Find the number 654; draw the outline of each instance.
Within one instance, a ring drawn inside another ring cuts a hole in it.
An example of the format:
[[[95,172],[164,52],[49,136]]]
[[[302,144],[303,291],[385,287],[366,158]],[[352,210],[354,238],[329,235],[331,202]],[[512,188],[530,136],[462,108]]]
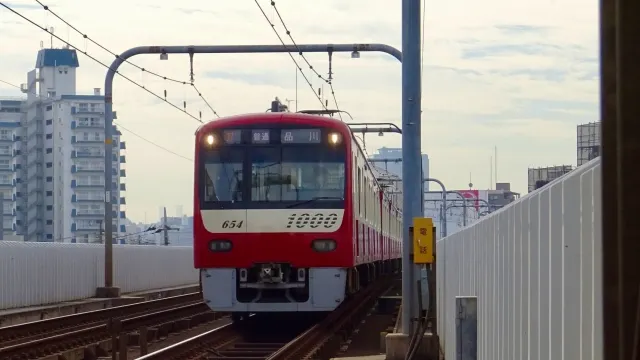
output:
[[[244,221],[242,220],[239,221],[235,220],[227,220],[222,223],[222,228],[241,228],[243,224]]]

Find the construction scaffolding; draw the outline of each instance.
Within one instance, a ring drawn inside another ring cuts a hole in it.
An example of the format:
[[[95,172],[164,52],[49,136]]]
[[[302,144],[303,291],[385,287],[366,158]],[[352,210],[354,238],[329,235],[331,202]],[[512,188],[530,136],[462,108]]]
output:
[[[528,168],[528,192],[531,192],[539,188],[573,170],[572,165],[559,165],[561,166],[556,166],[540,168]]]
[[[578,167],[590,161],[591,160],[600,156],[600,147],[601,141],[600,122],[596,122],[594,123],[583,124],[577,126],[577,165]]]

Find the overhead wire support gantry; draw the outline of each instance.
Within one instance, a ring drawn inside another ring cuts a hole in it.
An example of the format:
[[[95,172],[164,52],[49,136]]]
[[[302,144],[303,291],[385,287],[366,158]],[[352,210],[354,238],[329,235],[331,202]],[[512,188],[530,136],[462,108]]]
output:
[[[170,54],[187,54],[206,53],[210,54],[251,53],[290,53],[294,47],[287,45],[205,45],[201,46],[142,46],[129,49],[118,56],[108,68],[105,80],[105,154],[110,154],[113,145],[111,141],[113,117],[113,82],[119,67],[126,60],[136,55],[145,54],[159,54],[164,57]],[[402,53],[397,49],[388,45],[380,44],[307,44],[297,46],[302,50],[308,52],[326,52],[329,48],[337,52],[384,52],[402,62]],[[119,295],[119,289],[113,285],[113,250],[112,243],[108,241],[105,244],[105,286],[96,291],[103,297],[113,297]],[[105,216],[105,237],[110,238],[113,232],[112,223],[113,212],[106,211]],[[113,161],[111,156],[105,155],[105,184],[110,184],[112,177],[111,166]],[[111,196],[105,196],[105,208],[111,208]],[[106,194],[110,192],[105,187]]]

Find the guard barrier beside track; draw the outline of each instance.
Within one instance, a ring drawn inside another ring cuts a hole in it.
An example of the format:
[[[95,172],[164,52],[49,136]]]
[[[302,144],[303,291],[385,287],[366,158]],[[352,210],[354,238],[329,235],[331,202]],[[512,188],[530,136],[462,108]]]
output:
[[[438,332],[447,359],[455,358],[458,344],[462,341],[455,322],[459,311],[456,302],[458,296],[477,297],[477,354],[480,359],[579,359],[602,359],[603,337],[601,248],[602,250],[601,159],[597,158],[456,233],[437,241],[437,304]]]
[[[45,243],[0,241],[0,306],[0,310],[57,303],[94,297],[96,288],[104,285],[104,246],[97,244]],[[198,283],[198,272],[193,266],[193,247],[136,246],[132,245],[114,245],[114,283],[125,293],[151,290]]]

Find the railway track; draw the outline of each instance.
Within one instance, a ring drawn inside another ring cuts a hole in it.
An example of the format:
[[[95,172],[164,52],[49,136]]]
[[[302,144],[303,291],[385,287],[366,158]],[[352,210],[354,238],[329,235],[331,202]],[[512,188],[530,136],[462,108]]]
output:
[[[299,315],[295,321],[287,321],[267,315],[254,315],[247,320],[222,326],[139,358],[137,360],[194,360],[198,359],[217,360],[245,359],[292,360],[324,359],[329,357],[338,351],[342,343],[358,325],[374,304],[377,298],[392,286],[392,277],[384,277],[342,304],[338,309],[323,317],[306,316],[301,321]]]
[[[117,340],[120,334],[134,334],[139,336],[131,336],[129,341],[147,344],[147,340],[163,337],[172,332],[181,330],[197,324],[214,320],[215,316],[203,302],[200,293],[193,293],[168,298],[132,304],[23,324],[0,328],[0,359],[6,360],[19,359],[38,359],[68,351],[82,349],[86,352],[90,349],[94,356],[104,356],[118,344]],[[144,340],[138,334],[144,333]]]
[[[76,330],[87,327],[106,321],[111,318],[115,318],[150,312],[154,310],[160,310],[179,305],[201,302],[202,298],[200,293],[191,293],[183,295],[125,305],[87,312],[75,314],[10,326],[4,327],[0,327],[0,347],[4,347],[36,339],[45,335],[53,335],[67,331],[71,329]]]

